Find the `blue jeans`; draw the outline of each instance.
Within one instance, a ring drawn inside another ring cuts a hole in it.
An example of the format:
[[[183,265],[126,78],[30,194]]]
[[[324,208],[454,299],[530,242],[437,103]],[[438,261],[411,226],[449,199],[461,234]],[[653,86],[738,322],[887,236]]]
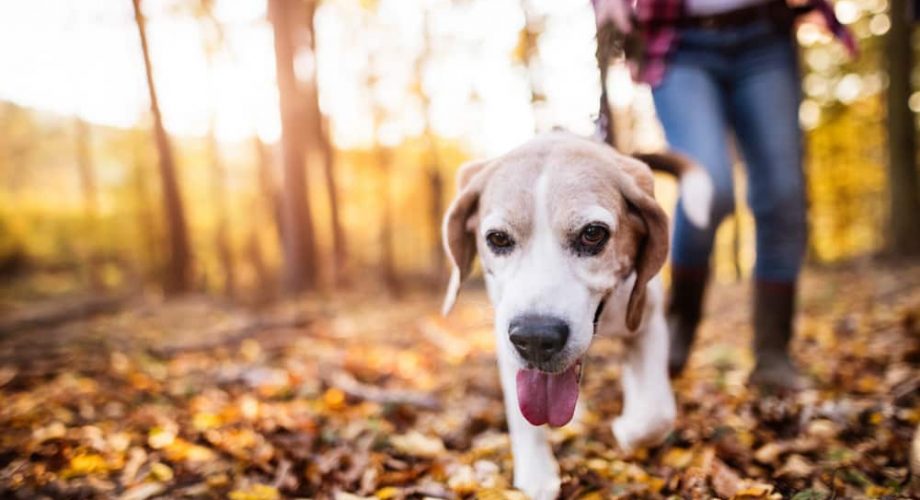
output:
[[[715,189],[712,223],[707,230],[698,229],[688,221],[678,201],[671,258],[676,267],[703,268],[709,264],[716,227],[734,208],[733,183],[728,134],[733,132],[746,166],[748,181],[747,199],[756,221],[756,254],[755,277],[763,281],[795,282],[800,269],[806,242],[806,207],[802,164],[803,144],[798,119],[800,84],[795,47],[789,34],[778,33],[768,22],[759,22],[738,28],[717,30],[690,29],[680,32],[679,42],[663,80],[653,91],[655,105],[671,148],[689,156],[705,167],[711,175]]]

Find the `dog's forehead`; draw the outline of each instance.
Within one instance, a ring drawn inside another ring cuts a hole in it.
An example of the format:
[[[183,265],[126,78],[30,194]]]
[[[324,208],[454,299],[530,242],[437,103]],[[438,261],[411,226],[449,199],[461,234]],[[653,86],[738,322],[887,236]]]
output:
[[[545,183],[545,201],[548,210],[556,221],[569,219],[591,207],[602,207],[613,213],[619,212],[623,203],[617,187],[617,177],[613,172],[618,166],[615,154],[586,140],[573,138],[551,138],[534,140],[494,161],[494,170],[482,194],[480,201],[480,214],[499,213],[513,225],[528,225],[533,214],[538,182]]]

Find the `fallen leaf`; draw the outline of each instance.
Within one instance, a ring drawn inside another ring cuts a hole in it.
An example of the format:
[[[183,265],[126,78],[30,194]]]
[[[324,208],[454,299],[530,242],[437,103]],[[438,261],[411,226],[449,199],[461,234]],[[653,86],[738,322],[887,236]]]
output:
[[[173,480],[174,474],[172,469],[168,466],[160,462],[156,462],[150,465],[150,473],[153,478],[159,481],[164,482],[169,482]]]
[[[148,498],[158,495],[163,492],[166,488],[164,484],[156,482],[147,482],[129,488],[118,498],[121,500],[145,500]]]
[[[278,490],[274,487],[263,484],[256,484],[246,488],[232,491],[229,495],[230,500],[279,500],[281,496]]]
[[[797,454],[791,454],[786,460],[783,466],[774,473],[775,477],[802,478],[811,475],[814,469],[814,465],[801,455]]]
[[[754,459],[758,462],[769,465],[776,464],[781,454],[785,452],[787,448],[786,444],[782,444],[775,442],[770,442],[757,449],[754,454]]]
[[[70,461],[68,468],[61,472],[61,476],[65,478],[95,474],[106,473],[109,469],[107,462],[101,455],[95,454],[81,454],[73,457]]]
[[[714,490],[720,497],[727,498],[734,497],[736,494],[744,485],[739,475],[727,465],[717,458],[713,458],[711,464],[711,482]]]
[[[691,464],[694,458],[694,454],[692,450],[676,447],[669,449],[662,459],[662,463],[667,466],[677,469],[685,469]]]
[[[468,465],[460,465],[450,474],[447,483],[449,488],[458,494],[463,495],[473,493],[477,488],[476,478],[474,469]]]
[[[440,438],[427,436],[416,431],[412,431],[406,434],[393,436],[390,440],[391,444],[399,451],[408,455],[427,458],[431,458],[439,456],[446,452],[443,442]]]
[[[65,425],[57,420],[48,425],[34,430],[32,434],[33,440],[37,443],[42,443],[49,440],[61,438],[65,436],[67,430]]]

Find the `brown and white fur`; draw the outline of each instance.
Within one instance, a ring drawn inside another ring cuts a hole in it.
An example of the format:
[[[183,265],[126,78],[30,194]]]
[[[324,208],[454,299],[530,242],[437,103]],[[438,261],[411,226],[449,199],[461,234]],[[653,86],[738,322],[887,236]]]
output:
[[[553,132],[536,138],[498,158],[466,164],[458,172],[458,192],[446,214],[443,226],[444,245],[453,267],[444,305],[445,315],[452,308],[463,280],[470,274],[475,255],[479,255],[495,317],[497,352],[513,456],[515,486],[535,499],[555,498],[560,488],[559,468],[547,439],[546,427],[532,425],[519,408],[517,378],[524,368],[554,376],[576,367],[580,381],[581,362],[595,334],[623,337],[628,347],[622,371],[624,413],[612,421],[612,430],[620,446],[626,450],[659,442],[671,430],[677,409],[667,373],[668,338],[661,281],[658,275],[668,253],[668,219],[653,196],[653,176],[647,164],[603,144],[566,133]],[[546,359],[523,359],[527,352],[509,339],[509,329],[519,317],[552,317],[568,329],[563,346]],[[706,225],[712,186],[697,167],[684,174],[681,188],[689,218],[699,225]],[[583,236],[589,224],[606,228],[608,236],[601,246],[586,253],[581,243],[593,240],[598,230],[591,229],[591,238]],[[495,247],[494,242],[513,242],[509,246]]]

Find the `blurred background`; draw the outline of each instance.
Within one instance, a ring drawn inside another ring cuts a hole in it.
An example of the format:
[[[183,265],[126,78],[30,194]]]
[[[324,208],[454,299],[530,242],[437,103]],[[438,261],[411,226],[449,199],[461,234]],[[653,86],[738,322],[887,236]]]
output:
[[[501,154],[537,133],[557,127],[592,135],[601,91],[595,53],[595,23],[589,0],[0,0],[0,498],[218,498],[270,500],[281,498],[523,498],[511,488],[511,456],[495,362],[491,313],[482,290],[466,292],[449,318],[437,310],[447,269],[439,238],[441,217],[454,192],[454,172],[466,160]],[[608,423],[619,413],[620,343],[598,337],[586,364],[583,421],[556,431],[553,440],[564,476],[564,498],[872,498],[908,495],[911,437],[920,422],[920,261],[892,257],[920,255],[916,138],[920,96],[919,44],[906,0],[835,0],[837,15],[858,37],[862,53],[855,60],[814,25],[799,28],[803,98],[799,116],[806,134],[810,237],[793,352],[819,388],[784,401],[748,391],[750,325],[746,283],[753,264],[754,224],[743,202],[720,229],[715,257],[717,280],[687,374],[674,383],[681,407],[678,427],[664,446],[632,455],[618,450]],[[623,62],[613,63],[607,81],[619,149],[629,152],[664,148],[649,89],[632,83]],[[670,212],[677,194],[673,179],[661,177],[656,195]],[[744,169],[738,166],[735,197],[745,198]]]
[[[101,1],[35,0],[0,3],[0,278],[0,312],[24,301],[89,291],[201,292],[254,304],[270,302],[285,293],[354,289],[384,291],[392,296],[441,286],[446,270],[439,239],[440,218],[453,193],[453,172],[466,159],[500,154],[538,132],[560,126],[581,134],[592,134],[599,93],[593,14],[588,0],[197,0]],[[807,132],[811,238],[808,257],[813,266],[889,254],[915,253],[918,249],[916,131],[920,95],[911,84],[920,78],[911,61],[920,44],[911,40],[903,0],[837,0],[836,13],[861,41],[861,56],[855,60],[816,27],[807,25],[798,30],[804,91],[799,120]],[[607,83],[622,150],[655,150],[664,146],[647,87],[632,84],[624,65],[613,66]],[[753,220],[742,204],[718,237],[717,272],[722,281],[747,277],[753,264]],[[659,196],[669,210],[676,195],[672,180],[661,179]],[[744,198],[743,171],[738,169],[737,197]]]

